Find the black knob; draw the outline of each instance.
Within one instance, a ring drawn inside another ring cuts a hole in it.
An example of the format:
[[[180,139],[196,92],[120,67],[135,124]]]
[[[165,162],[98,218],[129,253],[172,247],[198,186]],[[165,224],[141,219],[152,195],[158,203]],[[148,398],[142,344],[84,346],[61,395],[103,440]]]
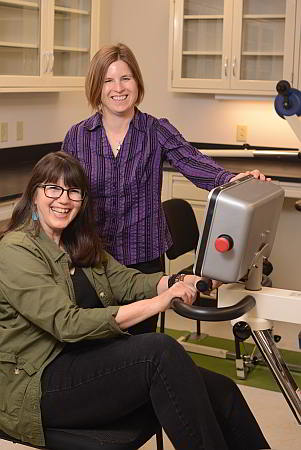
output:
[[[289,91],[291,87],[289,82],[285,80],[282,80],[277,83],[276,88],[277,91],[280,96],[283,96],[283,106],[285,110],[289,109],[290,106],[289,101]]]
[[[296,200],[295,207],[297,211],[301,211],[301,200],[298,200],[297,202]]]
[[[271,262],[266,258],[264,258],[263,263],[263,274],[267,276],[269,276],[272,272],[273,270],[273,266]]]
[[[212,281],[210,280],[204,281],[206,280],[199,280],[196,284],[196,289],[200,292],[207,292],[211,290],[212,290]]]
[[[287,81],[285,80],[281,80],[277,83],[276,87],[276,91],[277,89],[278,94],[283,96],[288,95],[288,91],[291,87],[290,83]]]
[[[233,327],[233,333],[236,338],[240,341],[243,341],[249,338],[251,334],[251,329],[248,323],[247,323],[243,321],[238,321]]]

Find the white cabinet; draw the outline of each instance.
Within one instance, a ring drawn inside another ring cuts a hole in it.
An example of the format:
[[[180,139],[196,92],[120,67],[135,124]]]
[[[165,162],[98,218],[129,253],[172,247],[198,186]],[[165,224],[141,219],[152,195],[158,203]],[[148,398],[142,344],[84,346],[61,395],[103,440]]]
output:
[[[296,39],[295,46],[295,55],[297,69],[294,71],[299,73],[296,74],[297,82],[298,83],[294,83],[294,87],[298,88],[296,89],[301,89],[301,1],[297,1],[296,22],[296,36],[299,36],[299,39]]]
[[[1,19],[0,34],[0,92],[29,91],[73,90],[82,89],[84,85],[84,80],[90,60],[99,47],[100,0],[0,0],[0,15]]]
[[[170,0],[170,33],[169,88],[174,91],[191,92],[275,95],[275,87],[278,80],[283,79],[293,82],[295,35],[300,39],[300,35],[296,35],[295,30],[296,0]]]
[[[163,177],[162,201],[173,198],[181,198],[187,200],[191,205],[195,213],[199,228],[201,230],[203,222],[205,208],[207,203],[208,191],[198,188],[182,175],[176,172],[169,171],[165,171]],[[181,256],[174,260],[165,259],[165,269],[168,274],[176,273],[184,267],[186,267],[195,262],[195,255],[193,251]]]

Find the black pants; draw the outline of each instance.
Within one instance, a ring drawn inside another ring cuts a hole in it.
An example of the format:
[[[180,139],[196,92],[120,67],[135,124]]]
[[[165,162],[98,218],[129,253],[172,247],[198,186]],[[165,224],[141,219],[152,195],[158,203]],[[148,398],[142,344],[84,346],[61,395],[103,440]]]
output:
[[[149,274],[159,272],[164,270],[164,262],[163,257],[148,262],[138,263],[139,264],[128,265],[127,267],[136,269],[143,273]],[[132,334],[138,334],[150,332],[156,332],[157,325],[158,319],[158,314],[157,314],[131,327],[127,330]]]
[[[159,420],[174,446],[178,450],[257,450],[269,447],[257,423],[235,383],[225,377],[197,367],[181,345],[169,336],[158,333],[147,333],[135,336],[123,337],[80,344],[68,344],[68,351],[59,356],[46,368],[42,380],[42,394],[41,405],[43,424],[45,431],[48,427],[67,428],[95,428],[126,415],[150,401]]]

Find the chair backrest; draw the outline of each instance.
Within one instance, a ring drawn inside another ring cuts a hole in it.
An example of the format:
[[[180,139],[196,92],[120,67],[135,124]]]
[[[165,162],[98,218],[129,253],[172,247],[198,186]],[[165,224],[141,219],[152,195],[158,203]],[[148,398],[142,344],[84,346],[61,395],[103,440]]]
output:
[[[173,244],[166,252],[168,259],[172,260],[190,251],[196,250],[199,238],[199,229],[193,209],[189,202],[183,199],[178,199],[174,198],[174,199],[167,200],[162,203],[163,209],[172,238]]]

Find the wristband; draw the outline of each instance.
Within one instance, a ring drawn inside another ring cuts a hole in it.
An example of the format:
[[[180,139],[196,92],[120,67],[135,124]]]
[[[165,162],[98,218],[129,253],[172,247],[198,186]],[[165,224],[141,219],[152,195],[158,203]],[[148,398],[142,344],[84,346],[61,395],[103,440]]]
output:
[[[186,274],[174,274],[170,276],[169,275],[168,282],[168,288],[172,287],[174,284],[180,281],[183,281]]]

